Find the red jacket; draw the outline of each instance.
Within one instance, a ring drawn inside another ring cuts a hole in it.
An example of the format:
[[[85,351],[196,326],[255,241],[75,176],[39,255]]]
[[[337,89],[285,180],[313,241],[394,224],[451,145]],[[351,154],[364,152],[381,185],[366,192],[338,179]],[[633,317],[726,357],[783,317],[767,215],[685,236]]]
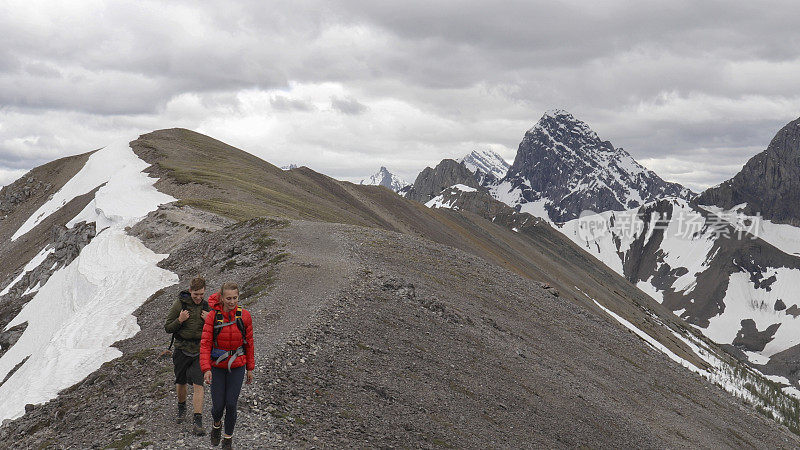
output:
[[[204,323],[200,347],[200,364],[202,372],[210,370],[212,366],[227,369],[229,364],[227,359],[218,364],[211,360],[211,352],[213,345],[213,332],[216,310],[222,311],[224,322],[235,321],[235,310],[225,313],[221,301],[208,314]],[[244,346],[245,354],[236,358],[230,368],[234,368],[246,365],[247,370],[254,370],[254,350],[252,320],[249,311],[242,309],[242,320],[245,326],[247,345]],[[220,328],[217,339],[218,349],[225,350],[235,350],[242,345],[242,335],[238,326],[234,324]]]

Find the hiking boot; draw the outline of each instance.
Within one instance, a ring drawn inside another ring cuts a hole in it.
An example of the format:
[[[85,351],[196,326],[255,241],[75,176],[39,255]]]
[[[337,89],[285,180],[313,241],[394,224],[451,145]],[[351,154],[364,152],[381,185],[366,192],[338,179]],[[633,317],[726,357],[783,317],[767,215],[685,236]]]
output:
[[[194,415],[194,420],[193,433],[198,436],[204,436],[206,433],[202,425],[202,414],[196,413]]]
[[[181,423],[184,421],[186,413],[186,403],[184,402],[178,402],[178,407],[176,419],[176,423]]]
[[[223,438],[222,439],[222,444],[221,448],[224,449],[232,449],[232,436],[227,436]]]
[[[221,436],[221,425],[222,427],[221,420],[219,424],[220,425],[212,424],[212,429],[210,435],[210,439],[212,446],[216,446],[220,444]]]

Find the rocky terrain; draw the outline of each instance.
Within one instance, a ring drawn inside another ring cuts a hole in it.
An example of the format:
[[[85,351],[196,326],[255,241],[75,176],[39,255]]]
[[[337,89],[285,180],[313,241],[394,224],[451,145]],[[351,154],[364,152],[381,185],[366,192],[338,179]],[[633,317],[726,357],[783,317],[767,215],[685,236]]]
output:
[[[646,447],[758,447],[788,448],[800,445],[800,439],[754,412],[716,387],[682,369],[604,316],[565,302],[537,284],[469,254],[411,236],[354,226],[268,219],[255,219],[211,231],[196,232],[161,265],[179,273],[184,283],[201,269],[214,285],[230,279],[244,280],[244,303],[254,316],[257,347],[256,383],[243,389],[235,443],[242,448],[357,446],[406,447],[550,447],[603,446]],[[32,406],[24,418],[4,425],[0,437],[21,447],[197,448],[207,445],[207,437],[190,436],[188,426],[173,424],[174,402],[170,359],[158,357],[168,340],[161,321],[180,286],[174,286],[155,295],[136,312],[142,330],[136,337],[116,344],[126,355],[109,363],[51,403]],[[157,234],[190,228],[182,222],[167,222],[155,213],[133,232],[152,235],[149,244],[157,247]]]
[[[481,177],[468,169],[464,163],[459,163],[454,160],[446,159],[440,162],[437,166],[433,168],[427,167],[418,175],[414,183],[408,190],[404,191],[404,196],[409,199],[424,203],[430,200],[441,193],[445,189],[456,184],[462,184],[466,186],[483,190],[484,188],[480,185]]]
[[[516,157],[507,174],[495,190],[495,197],[513,206],[520,205],[524,210],[556,222],[562,222],[576,218],[584,211],[595,211],[622,210],[637,207],[652,200],[672,196],[687,198],[691,197],[691,192],[675,183],[666,182],[639,164],[623,148],[616,148],[608,141],[602,141],[588,125],[562,110],[546,112],[536,125],[527,131],[519,146]]]
[[[746,394],[740,400],[680,365],[711,373],[709,352],[740,374],[748,371],[663,307],[542,220],[501,203],[477,187],[452,198],[458,209],[429,209],[383,188],[342,183],[303,167],[285,171],[226,144],[184,129],[151,132],[130,143],[160,189],[179,201],[162,206],[126,231],[154,252],[171,255],[157,265],[178,275],[180,283],[157,291],[135,313],[141,332],[114,345],[123,353],[47,403],[26,406],[26,415],[1,426],[0,439],[20,447],[198,448],[208,442],[171,421],[175,409],[170,359],[161,356],[169,337],[163,330],[163,317],[180,289],[195,275],[204,275],[213,287],[231,279],[242,284],[242,303],[252,312],[257,331],[257,380],[243,390],[236,442],[242,448],[303,447],[566,447],[589,446],[660,447],[796,447],[800,442],[786,427],[764,417],[779,407],[796,412],[780,392],[771,392],[772,404]],[[76,199],[0,253],[3,259],[25,242],[30,255],[6,275],[9,280],[49,244],[67,259],[91,235],[78,226],[71,232],[59,232],[90,193]],[[24,270],[26,283],[36,282],[53,261],[36,265],[37,275]],[[14,211],[33,210],[47,198],[32,198],[17,205]],[[464,165],[451,162],[453,178],[472,174]],[[797,430],[797,418],[784,414],[778,418]],[[12,211],[8,219],[21,223],[25,218]],[[0,236],[13,233],[0,223]],[[692,341],[707,349],[698,353]]]

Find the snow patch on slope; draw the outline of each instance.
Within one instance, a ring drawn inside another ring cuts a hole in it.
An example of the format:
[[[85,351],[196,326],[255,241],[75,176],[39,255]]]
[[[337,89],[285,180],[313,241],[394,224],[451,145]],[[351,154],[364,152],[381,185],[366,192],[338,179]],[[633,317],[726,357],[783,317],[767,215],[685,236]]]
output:
[[[800,284],[800,271],[783,268],[775,268],[766,273],[766,278],[775,275],[777,279],[771,286],[771,290],[756,289],[750,279],[749,274],[740,272],[730,275],[728,288],[724,299],[725,309],[723,313],[710,319],[708,328],[704,331],[711,339],[721,343],[732,343],[741,327],[741,320],[750,319],[755,320],[756,328],[761,331],[774,324],[781,324],[773,338],[759,354],[770,357],[774,354],[800,343],[800,336],[797,331],[800,324],[800,317],[795,317],[783,311],[775,311],[774,304],[777,299],[791,299],[796,297],[797,288]]]
[[[481,150],[475,150],[466,156],[456,160],[457,162],[462,163],[471,171],[475,173],[479,172],[492,175],[497,180],[503,179],[511,165],[498,154],[493,151],[486,149]]]
[[[460,191],[463,192],[476,192],[477,189],[461,184],[456,184],[446,189],[439,195],[425,203],[425,206],[429,208],[452,208],[456,209],[458,208],[453,206],[458,197],[452,197]],[[449,200],[445,200],[445,196],[449,198]]]
[[[136,157],[125,142],[111,145],[93,154],[82,169],[47,203],[16,234],[21,235],[73,198],[106,183],[96,194],[95,199],[71,223],[84,220],[97,222],[98,234],[70,265],[56,271],[39,291],[6,328],[27,322],[27,327],[17,343],[0,358],[0,379],[4,378],[20,362],[30,357],[0,388],[0,420],[22,416],[27,403],[42,403],[56,396],[59,391],[76,383],[98,368],[105,362],[120,356],[122,352],[110,346],[116,341],[134,336],[139,330],[136,318],[131,315],[147,298],[159,289],[178,282],[176,275],[155,265],[168,255],[159,255],[146,248],[139,240],[126,234],[124,228],[137,222],[150,211],[157,209],[159,204],[174,201],[172,197],[158,192],[152,185],[156,180],[141,172],[148,165]]]
[[[651,318],[657,323],[668,330],[692,352],[707,364],[708,368],[701,368],[676,354],[658,341],[628,321],[602,305],[576,286],[574,287],[591,300],[600,308],[625,327],[641,338],[648,344],[682,366],[698,374],[737,397],[745,399],[749,402],[764,407],[775,416],[781,418],[783,414],[773,405],[767,405],[748,388],[757,384],[762,385],[761,381],[765,378],[776,382],[789,384],[786,378],[780,377],[766,376],[753,369],[738,370],[718,357],[705,342],[692,335],[684,335],[669,327],[657,316],[650,314]],[[784,394],[800,398],[800,391],[791,387],[783,389]],[[775,398],[774,403],[791,403],[784,399]]]
[[[8,293],[14,285],[22,279],[24,275],[38,267],[50,254],[54,252],[54,247],[43,249],[33,258],[28,262],[19,275],[0,292],[0,297]]]
[[[109,220],[114,220],[114,216],[135,218],[144,216],[150,211],[149,207],[154,199],[163,203],[175,200],[157,191],[152,185],[155,180],[140,172],[149,166],[130,150],[126,141],[119,141],[97,151],[90,156],[83,168],[43,205],[14,233],[11,240],[15,240],[29,231],[74,198],[87,193],[105,183],[113,181],[112,185],[102,196],[114,197],[112,201],[106,202],[104,214]],[[76,222],[93,215],[85,211],[76,218]],[[103,226],[98,222],[98,231],[108,225],[102,217]]]
[[[734,226],[736,230],[749,233],[767,242],[782,251],[790,255],[796,256],[800,256],[800,228],[786,224],[778,224],[758,216],[745,215],[740,211],[747,205],[744,203],[727,210],[714,206],[705,206],[701,205],[700,207],[712,213]]]
[[[602,305],[594,299],[592,299],[596,305],[646,342],[651,346],[667,355],[671,359],[681,365],[697,373],[705,372],[687,360],[677,355],[658,341],[628,321]]]

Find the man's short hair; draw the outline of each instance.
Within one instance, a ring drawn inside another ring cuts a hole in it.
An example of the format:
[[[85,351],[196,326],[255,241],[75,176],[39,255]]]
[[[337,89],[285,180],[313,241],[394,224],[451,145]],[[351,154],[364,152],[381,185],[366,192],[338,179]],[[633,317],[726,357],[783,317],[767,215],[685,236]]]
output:
[[[193,278],[190,283],[190,290],[193,291],[197,291],[206,287],[206,282],[204,278],[200,276],[197,277]]]

